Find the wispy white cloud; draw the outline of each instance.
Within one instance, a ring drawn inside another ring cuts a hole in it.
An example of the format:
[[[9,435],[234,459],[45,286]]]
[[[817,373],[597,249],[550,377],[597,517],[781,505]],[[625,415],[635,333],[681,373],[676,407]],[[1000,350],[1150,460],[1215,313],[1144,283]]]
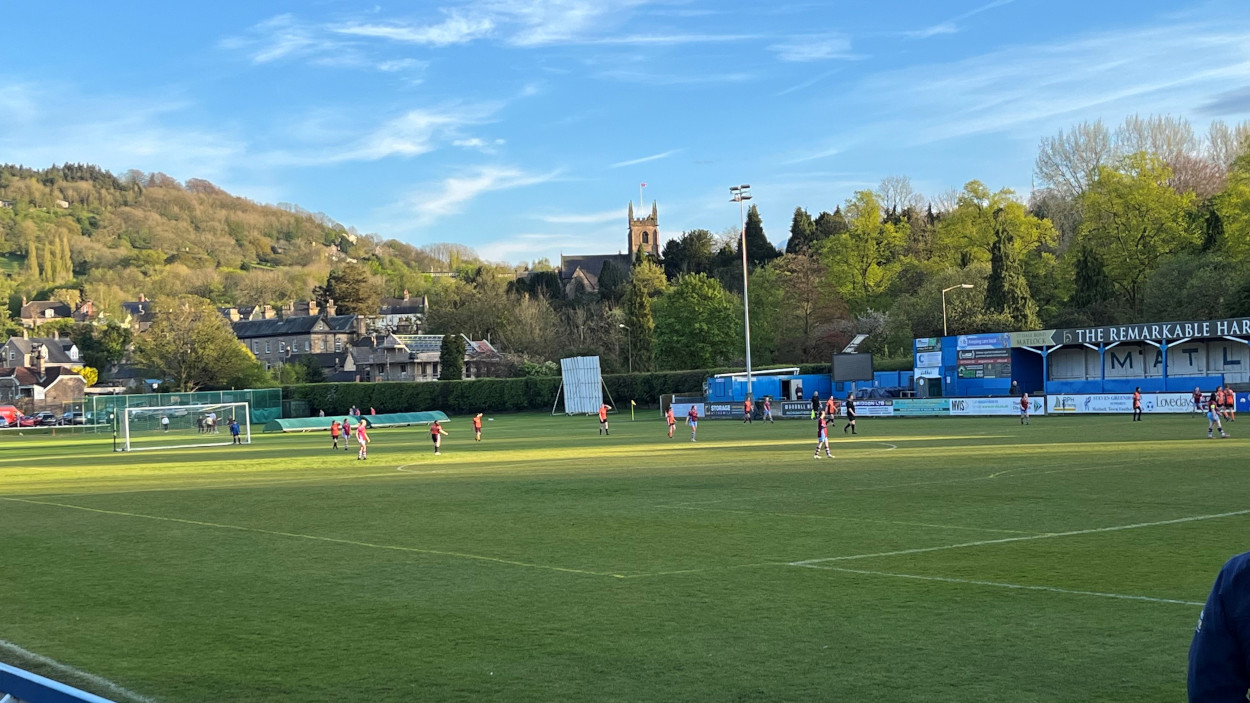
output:
[[[572,40],[568,43],[595,45],[676,45],[710,43],[726,43],[760,39],[762,35],[740,34],[659,34],[657,35],[630,35],[615,37],[613,36]]]
[[[1170,18],[1159,24],[1083,35],[1058,43],[1015,46],[954,62],[919,65],[869,76],[846,95],[861,96],[846,107],[863,115],[870,124],[832,140],[842,146],[891,138],[906,146],[983,133],[1004,133],[1030,139],[1080,120],[1104,117],[1116,121],[1130,113],[1192,114],[1231,86],[1250,84],[1250,59],[1245,48],[1250,42],[1250,27],[1218,21],[1186,21]]]
[[[380,24],[350,24],[331,27],[331,31],[338,34],[362,37],[381,38],[398,42],[439,47],[464,43],[490,35],[495,28],[495,22],[488,16],[472,16],[450,11],[442,22],[425,25],[414,25],[398,23]]]
[[[559,176],[558,172],[530,173],[516,168],[503,166],[485,166],[476,168],[459,175],[446,178],[439,183],[421,189],[419,193],[411,196],[406,200],[407,205],[416,218],[416,224],[427,225],[446,217],[462,212],[471,201],[487,193],[536,185],[550,181]]]
[[[841,69],[834,69],[817,75],[809,79],[779,91],[776,96],[780,97],[809,88],[838,72]]]
[[[697,74],[686,74],[658,73],[643,71],[620,69],[613,69],[596,74],[600,78],[624,82],[655,86],[690,86],[748,82],[758,78],[757,74],[750,72],[707,73]]]
[[[470,137],[472,138],[457,139],[452,141],[452,145],[457,147],[475,150],[487,154],[493,154],[497,153],[499,147],[503,146],[507,141],[499,137],[492,140],[486,140],[479,137]]]
[[[523,233],[509,236],[505,239],[492,241],[476,247],[476,251],[487,261],[527,261],[545,256],[554,259],[554,253],[561,248],[567,251],[588,250],[594,247],[594,242],[579,247],[584,238],[566,234]]]
[[[280,59],[306,55],[315,51],[330,48],[318,41],[316,27],[300,22],[292,14],[282,14],[256,24],[241,35],[223,39],[219,44],[222,48],[241,51],[247,54],[253,63],[260,64],[272,62]]]
[[[317,25],[302,23],[290,14],[279,15],[256,25],[240,36],[221,41],[224,48],[246,51],[254,62],[261,63],[314,53],[325,43],[333,45],[346,40],[378,40],[436,48],[492,39],[517,47],[540,47],[558,45],[655,46],[734,42],[760,38],[753,34],[655,31],[644,33],[620,31],[640,7],[657,4],[657,0],[475,0],[443,9],[439,19],[381,18],[379,11],[357,20]],[[702,11],[683,16],[702,16]]]
[[[845,35],[835,33],[823,35],[801,35],[787,42],[774,44],[769,47],[781,60],[791,62],[806,62],[839,59],[850,59],[859,58],[851,52],[851,39]]]
[[[552,214],[536,215],[537,219],[553,224],[598,224],[620,220],[624,221],[627,216],[627,210],[622,208],[595,213],[571,214]]]
[[[318,133],[324,136],[300,147],[276,150],[255,156],[259,164],[269,166],[313,166],[358,161],[375,161],[390,157],[411,158],[431,152],[446,144],[473,148],[492,147],[491,143],[463,135],[463,128],[490,121],[500,106],[491,104],[481,104],[412,109],[369,130],[362,136],[349,136],[353,133],[343,128],[333,129],[326,126],[327,119],[320,115],[314,124]],[[492,144],[503,144],[502,139]]]
[[[390,73],[397,72],[427,69],[430,62],[409,58],[404,59],[386,60],[377,63],[376,68],[381,71]]]
[[[844,152],[845,148],[841,146],[834,146],[825,148],[786,160],[782,163],[786,165],[791,165],[828,158]]]
[[[680,148],[630,160],[613,163],[610,168],[619,168],[663,159],[673,155],[681,151]]]
[[[919,39],[929,38],[935,36],[959,33],[960,29],[959,22],[995,8],[1011,4],[1015,0],[992,0],[992,1],[951,18],[922,29],[900,32],[902,36]]]

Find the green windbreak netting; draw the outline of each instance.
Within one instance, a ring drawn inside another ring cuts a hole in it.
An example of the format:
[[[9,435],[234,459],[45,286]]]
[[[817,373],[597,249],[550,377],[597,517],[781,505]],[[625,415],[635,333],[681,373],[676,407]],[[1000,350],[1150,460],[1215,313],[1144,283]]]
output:
[[[363,419],[368,427],[393,427],[447,421],[447,415],[439,410],[429,412],[414,412],[356,416],[348,416],[353,423]],[[279,418],[268,421],[263,428],[263,432],[291,432],[328,431],[332,422],[344,418],[337,416],[307,418]]]

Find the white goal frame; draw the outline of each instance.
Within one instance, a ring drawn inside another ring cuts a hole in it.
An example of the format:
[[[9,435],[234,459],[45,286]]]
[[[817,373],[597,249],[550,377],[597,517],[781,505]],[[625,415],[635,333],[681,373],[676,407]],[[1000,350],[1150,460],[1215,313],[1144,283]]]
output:
[[[189,414],[207,411],[215,412],[220,416],[225,414],[221,410],[231,408],[241,408],[242,414],[241,431],[240,435],[243,444],[251,444],[250,404],[246,402],[228,402],[224,403],[190,404],[186,405],[146,407],[134,406],[122,408],[118,424],[118,438],[122,443],[114,449],[122,452],[167,449],[177,449],[233,445],[233,440],[226,426],[224,435],[220,434],[221,424],[217,426],[218,432],[205,436],[215,438],[222,437],[223,441],[210,441],[173,445],[131,446],[130,418],[132,414],[143,413],[167,413],[175,411],[184,411]]]

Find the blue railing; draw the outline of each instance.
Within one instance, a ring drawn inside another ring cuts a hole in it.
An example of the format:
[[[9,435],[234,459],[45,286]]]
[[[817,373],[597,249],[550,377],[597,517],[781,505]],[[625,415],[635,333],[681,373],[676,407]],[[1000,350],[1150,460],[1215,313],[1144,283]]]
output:
[[[21,669],[0,663],[0,703],[115,703],[108,699],[92,694]]]

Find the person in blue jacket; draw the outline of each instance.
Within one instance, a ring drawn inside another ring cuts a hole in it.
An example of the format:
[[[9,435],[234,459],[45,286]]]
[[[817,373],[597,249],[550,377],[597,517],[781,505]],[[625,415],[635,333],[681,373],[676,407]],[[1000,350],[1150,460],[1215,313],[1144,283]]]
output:
[[[1250,685],[1250,551],[1234,557],[1225,564],[1217,576],[1209,597],[1200,615],[1189,653],[1188,690],[1190,703],[1204,703],[1245,702]]]

